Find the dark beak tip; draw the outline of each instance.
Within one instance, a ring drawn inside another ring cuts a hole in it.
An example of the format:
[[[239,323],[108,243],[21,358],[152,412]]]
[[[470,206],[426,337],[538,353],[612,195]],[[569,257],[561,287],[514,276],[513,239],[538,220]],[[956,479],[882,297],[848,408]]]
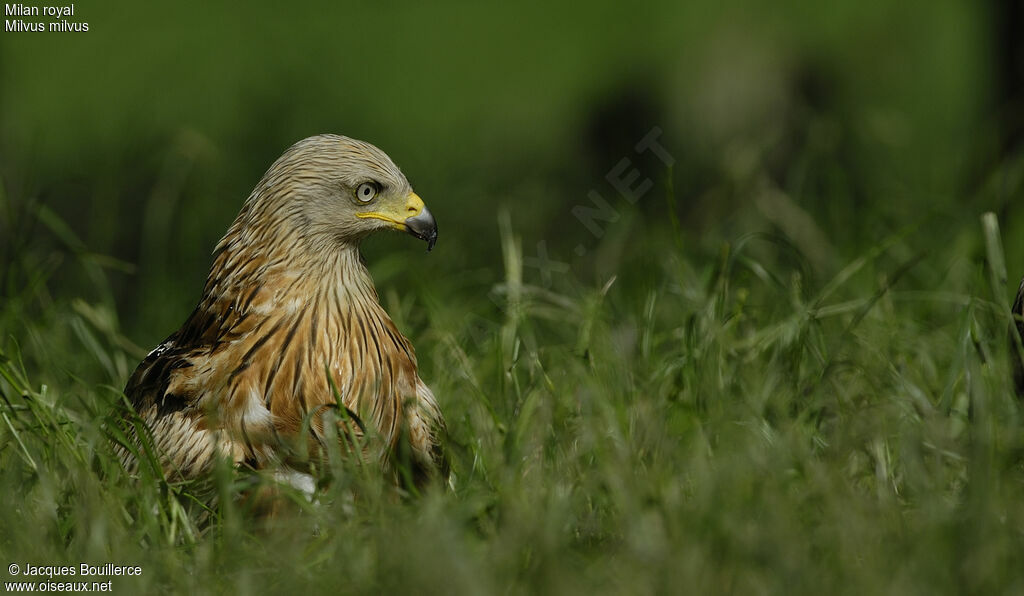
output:
[[[427,252],[429,253],[435,245],[438,236],[436,223],[433,217],[425,207],[420,215],[406,219],[405,223],[410,234],[417,238],[427,242]]]

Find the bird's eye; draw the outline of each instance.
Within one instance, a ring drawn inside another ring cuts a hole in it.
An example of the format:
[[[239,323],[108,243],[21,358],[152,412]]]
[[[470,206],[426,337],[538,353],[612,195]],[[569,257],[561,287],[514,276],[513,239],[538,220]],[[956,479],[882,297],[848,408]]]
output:
[[[379,192],[379,187],[373,183],[368,182],[360,185],[356,191],[356,197],[360,202],[367,203],[373,200]]]

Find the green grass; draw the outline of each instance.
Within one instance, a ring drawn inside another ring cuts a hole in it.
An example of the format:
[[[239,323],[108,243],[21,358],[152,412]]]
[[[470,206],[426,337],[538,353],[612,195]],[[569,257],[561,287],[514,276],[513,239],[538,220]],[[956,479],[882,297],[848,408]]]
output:
[[[397,281],[387,258],[374,264],[383,302],[419,350],[422,374],[438,395],[450,427],[455,489],[436,488],[416,497],[400,497],[375,474],[336,460],[329,485],[314,506],[297,500],[293,510],[266,523],[230,497],[252,480],[223,469],[214,482],[223,498],[211,520],[197,525],[188,486],[173,486],[152,475],[131,479],[111,456],[111,418],[126,376],[145,351],[123,336],[107,286],[111,270],[125,265],[92,255],[54,215],[10,198],[6,218],[41,225],[59,248],[45,251],[23,234],[6,236],[5,302],[0,307],[0,562],[49,565],[109,562],[142,566],[140,579],[112,578],[115,592],[584,594],[593,593],[828,593],[857,594],[1020,593],[1024,588],[1024,449],[1019,406],[1011,387],[1007,272],[996,218],[935,216],[878,240],[824,269],[775,232],[732,235],[720,230],[699,238],[674,223],[639,233],[643,215],[628,216],[595,247],[595,256],[547,287],[523,262],[524,245],[509,214],[499,217],[492,247],[503,265],[463,278],[457,263],[432,254],[431,274]],[[91,299],[51,293],[56,258],[86,281]]]

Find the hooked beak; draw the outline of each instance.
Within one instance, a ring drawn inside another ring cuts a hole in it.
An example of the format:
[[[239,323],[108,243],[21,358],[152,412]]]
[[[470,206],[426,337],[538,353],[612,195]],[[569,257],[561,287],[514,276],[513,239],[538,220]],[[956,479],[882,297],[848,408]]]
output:
[[[430,252],[436,243],[438,233],[436,223],[434,218],[428,209],[424,205],[418,214],[408,218],[404,221],[407,231],[415,237],[427,242],[427,251]]]
[[[407,232],[413,236],[427,242],[427,251],[431,251],[436,242],[437,236],[437,225],[432,215],[420,197],[414,192],[409,192],[404,208],[399,213],[387,212],[372,212],[356,213],[357,217],[377,219],[388,222],[393,228]]]

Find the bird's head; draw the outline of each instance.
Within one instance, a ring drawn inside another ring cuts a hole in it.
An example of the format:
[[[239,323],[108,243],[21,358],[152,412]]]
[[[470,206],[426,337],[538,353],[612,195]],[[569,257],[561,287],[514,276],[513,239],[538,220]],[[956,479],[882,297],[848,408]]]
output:
[[[319,135],[302,140],[294,145],[272,165],[253,194],[253,209],[262,212],[263,217],[281,222],[281,218],[301,234],[321,238],[328,238],[349,244],[357,244],[361,239],[378,230],[393,229],[406,232],[427,242],[428,251],[432,249],[437,239],[437,225],[432,215],[400,170],[384,152],[369,143],[337,135]]]

